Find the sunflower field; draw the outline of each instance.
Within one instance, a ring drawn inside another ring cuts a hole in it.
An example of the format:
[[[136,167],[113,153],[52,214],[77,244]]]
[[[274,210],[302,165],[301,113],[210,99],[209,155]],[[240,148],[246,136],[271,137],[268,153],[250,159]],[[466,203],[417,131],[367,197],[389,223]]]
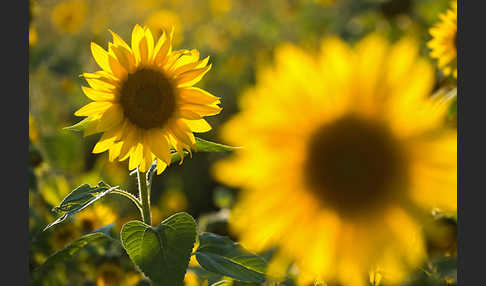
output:
[[[457,76],[457,2],[449,0],[116,0],[29,0],[29,279],[31,285],[118,286],[255,286],[377,286],[422,286],[457,285]]]

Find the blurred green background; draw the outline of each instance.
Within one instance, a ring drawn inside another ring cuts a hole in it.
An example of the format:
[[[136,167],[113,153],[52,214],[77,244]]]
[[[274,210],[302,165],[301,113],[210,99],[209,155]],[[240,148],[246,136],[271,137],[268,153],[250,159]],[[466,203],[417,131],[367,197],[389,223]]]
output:
[[[100,134],[83,138],[82,134],[61,129],[82,120],[72,113],[89,101],[80,89],[86,84],[79,74],[98,70],[89,48],[91,40],[106,48],[111,37],[107,29],[111,29],[128,41],[134,24],[146,24],[155,32],[162,27],[176,26],[175,49],[198,49],[203,57],[209,55],[213,68],[198,85],[222,99],[223,112],[207,119],[214,129],[198,136],[205,139],[219,141],[218,132],[220,125],[238,110],[237,103],[239,94],[255,83],[255,72],[260,67],[272,63],[273,49],[281,43],[288,42],[316,51],[323,36],[336,34],[349,42],[354,42],[370,32],[379,31],[394,41],[404,35],[416,36],[422,44],[422,54],[427,57],[428,51],[424,44],[431,39],[427,31],[438,19],[438,15],[449,7],[448,0],[269,0],[265,1],[253,0],[167,0],[163,1],[147,0],[132,1],[84,0],[74,1],[30,0],[29,52],[29,136],[30,140],[29,201],[30,270],[34,269],[50,255],[81,235],[103,225],[114,223],[115,235],[125,221],[138,218],[138,211],[126,199],[108,195],[98,203],[107,209],[87,208],[85,217],[78,216],[45,232],[41,230],[57,216],[50,211],[72,190],[83,183],[96,184],[100,179],[111,185],[119,185],[133,193],[136,189],[136,178],[128,175],[127,162],[109,162],[106,154],[95,155],[90,153]],[[200,229],[230,236],[225,220],[237,192],[215,182],[210,175],[211,164],[225,155],[213,153],[197,153],[181,166],[174,164],[161,175],[154,178],[152,190],[153,220],[155,224],[177,211],[186,211],[198,220]],[[119,245],[110,242],[105,245],[89,247],[65,265],[56,265],[47,273],[31,275],[32,285],[138,285],[150,285],[137,272]],[[455,259],[447,259],[455,255],[455,221],[438,218],[441,223],[430,223],[429,236],[429,248],[444,265],[431,262],[417,277],[414,285],[446,285],[455,281]],[[196,271],[200,276],[187,277],[186,285],[201,285],[204,275]],[[437,72],[437,86],[456,85]]]

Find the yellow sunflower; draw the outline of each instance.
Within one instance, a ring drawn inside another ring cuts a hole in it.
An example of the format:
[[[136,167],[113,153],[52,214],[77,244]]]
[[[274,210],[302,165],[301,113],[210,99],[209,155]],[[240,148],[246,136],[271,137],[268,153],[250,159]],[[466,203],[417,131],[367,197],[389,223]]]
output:
[[[451,8],[446,13],[438,15],[441,21],[432,28],[429,31],[433,39],[426,44],[432,50],[430,56],[438,60],[438,65],[445,75],[452,75],[457,79],[457,2],[455,0],[451,2]]]
[[[89,233],[99,228],[109,224],[113,223],[117,220],[117,216],[110,208],[103,204],[97,203],[80,212],[76,216],[76,222],[80,229],[84,233]]]
[[[157,174],[161,173],[171,161],[171,147],[184,157],[184,149],[190,152],[195,143],[193,132],[207,132],[212,128],[202,117],[217,114],[221,111],[218,98],[199,88],[193,87],[212,67],[208,63],[209,57],[200,60],[198,50],[172,50],[173,29],[169,36],[165,31],[157,41],[153,37],[152,33],[148,28],[135,25],[132,34],[131,47],[115,33],[110,31],[113,37],[113,43],[109,43],[108,52],[95,43],[91,43],[91,49],[95,60],[102,70],[92,73],[84,73],[83,76],[91,87],[82,87],[85,94],[93,101],[74,113],[78,116],[88,116],[89,125],[85,131],[85,136],[103,131],[102,137],[93,149],[93,153],[109,152],[109,159],[122,161],[129,158],[129,170],[136,168],[143,172],[148,170],[154,159],[157,159]]]
[[[74,34],[78,32],[81,28],[85,21],[88,11],[88,5],[86,1],[80,0],[74,0],[72,1],[68,1],[62,2],[55,6],[52,12],[51,19],[55,27],[61,32],[70,34]]]
[[[288,266],[284,261],[294,261],[299,271],[299,285],[320,281],[351,286],[367,284],[370,271],[377,271],[389,285],[402,281],[408,270],[418,267],[423,261],[425,255],[423,234],[418,223],[420,215],[435,207],[449,212],[456,210],[456,130],[449,130],[442,126],[452,100],[428,96],[434,84],[434,68],[424,59],[420,58],[418,44],[412,39],[406,38],[392,45],[379,35],[369,35],[352,48],[338,38],[330,37],[323,40],[320,54],[313,56],[290,44],[279,47],[276,52],[275,67],[266,68],[258,74],[257,84],[240,98],[240,112],[222,127],[222,136],[226,142],[244,147],[229,158],[217,163],[213,169],[215,177],[222,182],[243,189],[230,217],[230,226],[240,237],[242,244],[256,251],[275,245],[279,249],[269,267],[274,270],[275,265]]]

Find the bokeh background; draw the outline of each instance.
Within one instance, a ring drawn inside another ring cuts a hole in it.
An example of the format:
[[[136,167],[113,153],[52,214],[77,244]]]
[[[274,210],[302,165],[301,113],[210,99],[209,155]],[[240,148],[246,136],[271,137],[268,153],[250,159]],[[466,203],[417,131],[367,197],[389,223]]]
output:
[[[446,10],[449,4],[448,0],[237,0],[141,0],[137,1],[79,0],[70,1],[30,0],[29,44],[29,151],[30,155],[29,178],[29,208],[30,270],[35,269],[50,255],[83,234],[113,222],[115,235],[126,221],[138,219],[138,210],[125,199],[115,196],[107,196],[72,219],[44,232],[43,228],[57,217],[51,210],[74,188],[84,183],[95,184],[101,180],[133,192],[136,190],[136,178],[128,175],[127,162],[109,162],[106,154],[90,154],[100,134],[83,138],[82,134],[62,129],[81,120],[72,113],[89,101],[80,89],[86,84],[79,74],[98,70],[89,48],[91,40],[105,48],[111,37],[107,29],[111,29],[128,41],[134,24],[148,25],[154,33],[160,33],[162,27],[175,26],[175,48],[199,49],[202,57],[209,56],[213,67],[198,86],[222,98],[223,112],[207,119],[214,129],[198,137],[219,142],[218,134],[219,126],[238,110],[237,104],[238,96],[255,82],[255,73],[258,68],[272,63],[274,48],[285,41],[316,51],[323,35],[337,35],[351,43],[374,31],[378,31],[395,40],[405,35],[412,35],[422,43],[422,52],[425,57],[429,51],[424,44],[431,39],[428,29],[438,21],[438,14]],[[197,219],[200,229],[230,236],[237,240],[227,229],[226,219],[238,192],[215,182],[210,173],[211,164],[226,155],[213,153],[197,153],[181,166],[175,164],[154,179],[152,190],[153,220],[155,224],[177,211],[186,211]],[[120,246],[114,242],[90,247],[65,264],[53,266],[50,272],[31,277],[32,285],[149,285],[136,270]],[[429,248],[433,257],[439,257],[436,264],[425,265],[423,271],[418,274],[414,285],[446,285],[455,283],[455,259],[448,259],[455,256],[455,221],[445,218],[436,218],[427,229]],[[206,274],[192,270],[186,277],[186,285],[201,285]],[[437,86],[456,85],[437,71]],[[456,116],[453,109],[450,117]]]

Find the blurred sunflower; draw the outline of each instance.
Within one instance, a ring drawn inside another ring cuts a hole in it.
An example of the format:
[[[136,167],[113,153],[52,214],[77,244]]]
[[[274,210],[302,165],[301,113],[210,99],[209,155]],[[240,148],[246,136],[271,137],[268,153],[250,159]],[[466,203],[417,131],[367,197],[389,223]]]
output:
[[[100,203],[96,203],[98,204],[94,204],[76,215],[76,222],[80,229],[84,233],[89,233],[99,228],[109,224],[114,223],[117,219],[117,215],[107,206]]]
[[[54,25],[60,32],[71,34],[75,34],[80,30],[84,23],[88,12],[88,6],[86,2],[82,0],[76,0],[72,1],[68,1],[62,2],[55,6],[52,12],[51,18]]]
[[[127,273],[122,270],[119,265],[111,262],[107,262],[100,265],[97,272],[96,286],[117,286],[121,285],[128,286],[136,286],[141,279],[141,275],[137,273],[132,273],[134,272]]]
[[[424,238],[417,220],[433,207],[451,211],[456,210],[456,131],[444,129],[443,125],[451,100],[447,98],[429,98],[434,82],[433,68],[426,60],[418,57],[419,49],[416,41],[406,38],[391,46],[382,36],[370,35],[351,48],[340,39],[331,37],[323,40],[321,52],[315,57],[292,45],[283,45],[277,49],[275,68],[266,68],[259,74],[256,86],[243,95],[240,101],[240,113],[223,126],[222,135],[226,142],[245,147],[230,158],[217,163],[213,171],[216,179],[243,190],[230,218],[230,226],[240,237],[242,244],[257,251],[272,246],[279,246],[276,257],[294,261],[299,270],[299,285],[305,285],[314,281],[337,282],[343,285],[367,285],[370,270],[385,269],[379,273],[387,283],[393,284],[404,280],[407,271],[420,265],[425,257]]]
[[[149,28],[136,25],[132,33],[131,47],[119,36],[110,30],[114,42],[109,44],[108,52],[95,43],[91,43],[91,49],[95,60],[103,70],[92,73],[84,73],[83,76],[91,87],[82,87],[85,94],[93,101],[74,113],[78,116],[88,116],[89,125],[85,131],[85,135],[103,132],[102,136],[91,152],[96,153],[109,152],[109,159],[112,161],[117,158],[121,161],[129,159],[129,169],[139,168],[142,172],[147,171],[154,159],[157,159],[157,174],[161,173],[171,161],[171,146],[183,157],[185,148],[190,154],[195,142],[194,132],[207,132],[212,128],[202,117],[217,114],[221,111],[219,99],[204,90],[193,87],[210,69],[209,57],[200,60],[198,50],[172,50],[173,29],[169,36],[165,31],[156,42]]]
[[[172,11],[163,9],[162,10],[158,10],[149,15],[145,23],[145,24],[151,31],[154,37],[154,38],[158,38],[162,35],[164,31],[170,30],[173,26],[175,28],[174,45],[176,45],[182,41],[183,37],[183,29],[182,22],[178,14]]]
[[[30,47],[35,46],[36,42],[37,44],[38,35],[37,37],[37,32],[35,28],[31,26],[30,28],[29,26],[29,45]]]
[[[79,230],[74,224],[70,223],[67,223],[60,225],[56,230],[52,232],[52,238],[49,240],[51,244],[55,250],[59,250],[63,248],[69,243],[79,238],[80,234]]]
[[[445,13],[438,15],[441,21],[432,28],[429,31],[433,39],[426,44],[432,50],[430,56],[438,60],[438,65],[445,75],[447,76],[451,74],[457,79],[457,2],[455,0],[451,2],[451,8]]]

